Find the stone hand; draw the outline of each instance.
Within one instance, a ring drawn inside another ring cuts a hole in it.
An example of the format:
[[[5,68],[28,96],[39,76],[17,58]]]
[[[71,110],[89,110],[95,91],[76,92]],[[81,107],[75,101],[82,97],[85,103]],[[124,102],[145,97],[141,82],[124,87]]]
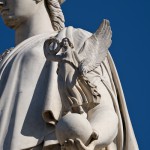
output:
[[[94,150],[94,149],[96,145],[95,144],[95,140],[99,139],[98,138],[98,134],[95,132],[94,131],[91,137],[92,137],[92,141],[88,146],[84,146],[86,145],[78,138],[77,138],[74,140],[70,139],[65,141],[64,145],[62,146],[61,150]]]
[[[79,139],[74,139],[76,140],[68,139],[70,140],[65,141],[64,145],[61,147],[61,150],[94,150],[95,145],[94,142],[91,143],[87,146],[85,146],[83,142]]]

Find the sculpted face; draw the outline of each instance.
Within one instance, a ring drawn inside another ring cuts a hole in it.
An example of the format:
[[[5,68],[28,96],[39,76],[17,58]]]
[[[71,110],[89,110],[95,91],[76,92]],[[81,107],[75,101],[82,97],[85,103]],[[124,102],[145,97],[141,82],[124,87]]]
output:
[[[30,17],[35,13],[38,11],[38,4],[33,0],[0,0],[0,4],[4,3],[3,4],[3,8],[2,6],[0,10],[1,11],[1,15],[6,25],[10,27],[15,29],[16,28],[22,23]]]
[[[67,38],[64,38],[62,42],[63,42],[63,46],[66,48],[70,47],[69,46],[69,42]]]

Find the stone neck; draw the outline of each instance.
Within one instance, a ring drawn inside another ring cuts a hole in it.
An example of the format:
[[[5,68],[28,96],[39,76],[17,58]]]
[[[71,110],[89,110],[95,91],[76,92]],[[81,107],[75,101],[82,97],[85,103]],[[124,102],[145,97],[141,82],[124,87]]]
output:
[[[50,34],[54,32],[54,30],[51,23],[49,16],[46,9],[44,8],[41,9],[30,17],[29,17],[16,29],[15,36],[15,45],[17,45],[26,39],[27,39],[33,36],[44,33],[50,33]]]

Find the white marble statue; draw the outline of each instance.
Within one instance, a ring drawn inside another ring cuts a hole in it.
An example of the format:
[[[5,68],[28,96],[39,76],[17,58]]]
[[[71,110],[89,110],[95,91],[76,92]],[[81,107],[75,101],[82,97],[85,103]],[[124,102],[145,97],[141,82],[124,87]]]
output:
[[[92,79],[87,75],[92,71],[99,67],[100,65],[107,55],[109,46],[111,45],[111,41],[112,33],[108,20],[104,20],[101,25],[99,29],[89,38],[87,39],[77,54],[76,50],[71,42],[68,38],[63,38],[60,44],[56,38],[51,38],[45,42],[44,51],[45,49],[45,55],[48,61],[55,61],[59,62],[58,65],[58,71],[57,69],[58,77],[58,85],[60,94],[65,111],[63,112],[67,112],[80,113],[80,114],[84,113],[84,109],[89,109],[89,110],[93,107],[94,107],[100,103],[100,92],[97,91],[97,86],[96,86],[92,83]],[[57,54],[61,49],[62,49],[61,53]],[[86,108],[83,109],[82,106]]]
[[[134,135],[120,82],[112,59],[108,51],[104,54],[105,58],[101,58],[102,54],[96,56],[100,58],[98,63],[97,58],[88,60],[83,58],[87,54],[86,50],[91,51],[91,54],[96,51],[98,55],[100,49],[105,45],[107,51],[111,41],[111,30],[108,21],[104,20],[98,31],[102,31],[102,27],[106,25],[108,29],[104,28],[104,38],[109,39],[107,44],[104,40],[100,41],[96,38],[93,38],[94,48],[92,43],[90,38],[98,35],[92,34],[84,30],[71,27],[65,27],[64,22],[64,17],[60,5],[64,0],[0,0],[0,12],[5,24],[15,30],[15,48],[8,50],[1,56],[0,65],[0,150],[90,150],[138,150],[138,146]],[[84,62],[92,65],[82,65]],[[61,132],[66,130],[68,132]]]

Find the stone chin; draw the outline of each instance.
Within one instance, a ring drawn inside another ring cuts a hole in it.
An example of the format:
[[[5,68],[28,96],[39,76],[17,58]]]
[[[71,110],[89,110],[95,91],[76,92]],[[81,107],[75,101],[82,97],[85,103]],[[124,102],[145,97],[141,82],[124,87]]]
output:
[[[6,26],[7,26],[12,29],[17,29],[25,20],[25,18],[16,16],[12,14],[10,14],[8,10],[2,10],[1,13],[2,18]]]

